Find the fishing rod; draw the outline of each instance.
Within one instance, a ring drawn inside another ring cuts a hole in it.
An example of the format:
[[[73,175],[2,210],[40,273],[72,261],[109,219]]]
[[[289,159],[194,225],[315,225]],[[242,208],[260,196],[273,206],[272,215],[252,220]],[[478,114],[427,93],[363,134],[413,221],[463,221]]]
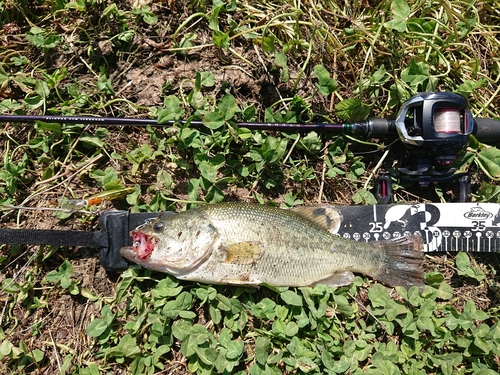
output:
[[[386,138],[401,137],[404,143],[421,144],[427,142],[448,139],[453,135],[474,135],[480,142],[500,142],[500,120],[495,120],[483,118],[473,118],[468,108],[468,101],[460,95],[449,92],[437,92],[435,93],[421,93],[414,96],[404,103],[395,119],[388,119],[372,118],[365,121],[349,123],[287,123],[265,122],[236,122],[235,125],[253,130],[266,130],[302,132],[316,131],[337,134],[345,133],[350,135],[377,138]],[[205,126],[201,120],[172,120],[160,123],[156,119],[121,117],[73,116],[45,115],[18,115],[0,114],[0,122],[32,123],[40,121],[50,123],[87,124],[97,125],[105,127],[112,126],[138,126],[171,127],[177,124],[186,125],[196,128],[201,128]]]
[[[387,137],[396,136],[395,128],[395,124],[393,120],[379,119],[371,119],[363,122],[353,123],[339,123],[335,124],[325,123],[300,123],[248,122],[235,122],[236,126],[255,130],[308,132],[312,131],[327,132],[337,134],[345,133],[360,136],[371,137]],[[171,127],[177,124],[186,125],[196,128],[202,128],[205,126],[201,120],[173,120],[161,123],[154,119],[118,117],[71,116],[43,115],[0,115],[0,122],[7,122],[30,123],[40,121],[50,123],[89,124],[97,125],[106,127],[111,126],[138,126]]]
[[[425,92],[413,96],[402,105],[395,119],[384,119],[374,118],[364,121],[352,123],[290,123],[236,122],[235,125],[253,130],[269,130],[288,132],[308,132],[313,131],[332,134],[346,134],[366,138],[399,138],[405,146],[407,165],[399,168],[397,178],[419,183],[424,186],[434,182],[444,182],[457,179],[464,183],[460,200],[467,200],[468,191],[466,173],[456,174],[452,164],[466,147],[472,134],[480,141],[490,144],[500,142],[500,120],[481,118],[474,118],[470,112],[467,99],[461,95],[449,92]],[[140,126],[171,127],[177,124],[198,128],[206,126],[200,120],[174,120],[161,123],[154,119],[115,117],[29,115],[0,115],[0,122],[17,122],[32,123],[38,121],[53,123],[89,124],[104,126]],[[383,176],[380,181],[383,196],[390,196],[390,179]]]

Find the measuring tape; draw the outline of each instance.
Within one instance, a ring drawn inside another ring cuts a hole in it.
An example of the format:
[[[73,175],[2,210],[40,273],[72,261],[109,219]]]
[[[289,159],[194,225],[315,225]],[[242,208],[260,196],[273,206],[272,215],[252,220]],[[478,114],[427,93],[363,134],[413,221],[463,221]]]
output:
[[[424,251],[429,252],[443,251],[494,252],[500,252],[500,204],[492,203],[427,203],[425,204],[405,204],[362,206],[349,206],[337,207],[342,219],[338,233],[341,237],[358,241],[376,241],[387,240],[411,234],[420,234],[424,241]]]

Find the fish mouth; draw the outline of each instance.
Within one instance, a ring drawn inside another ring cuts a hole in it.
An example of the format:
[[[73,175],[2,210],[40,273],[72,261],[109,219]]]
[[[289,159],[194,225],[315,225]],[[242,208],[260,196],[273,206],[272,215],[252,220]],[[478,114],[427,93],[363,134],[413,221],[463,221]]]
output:
[[[140,259],[144,260],[149,259],[154,250],[156,250],[159,240],[154,236],[152,236],[140,231],[135,230],[131,231],[131,235],[133,243],[132,247],[128,247],[128,249],[133,251]]]

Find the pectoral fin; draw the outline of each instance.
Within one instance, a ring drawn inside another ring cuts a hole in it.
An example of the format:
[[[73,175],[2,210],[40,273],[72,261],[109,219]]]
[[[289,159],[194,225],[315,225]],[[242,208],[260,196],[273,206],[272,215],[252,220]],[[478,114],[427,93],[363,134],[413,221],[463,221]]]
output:
[[[312,222],[324,230],[328,231],[333,234],[337,233],[342,221],[342,216],[338,210],[333,206],[325,204],[317,204],[319,205],[305,206],[300,206],[289,209],[303,218]]]
[[[255,241],[253,242],[243,242],[237,243],[224,247],[224,251],[226,252],[226,257],[224,261],[225,263],[238,264],[245,265],[252,264],[258,261],[262,255],[263,251],[262,244],[259,242]]]
[[[354,280],[355,277],[353,273],[349,271],[340,271],[334,273],[330,276],[324,279],[318,281],[314,284],[324,284],[328,286],[342,286],[351,284]]]

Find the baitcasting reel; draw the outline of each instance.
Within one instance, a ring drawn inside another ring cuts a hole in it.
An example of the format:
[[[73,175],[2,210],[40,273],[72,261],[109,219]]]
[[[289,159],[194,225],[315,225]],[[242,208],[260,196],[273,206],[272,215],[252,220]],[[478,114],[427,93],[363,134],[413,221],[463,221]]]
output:
[[[456,169],[452,165],[459,155],[468,146],[469,136],[473,133],[477,126],[468,108],[468,101],[463,96],[449,92],[419,93],[405,102],[394,122],[399,137],[406,149],[405,160],[401,163],[405,166],[399,168],[398,178],[403,181],[417,182],[422,186],[427,186],[431,183],[459,180],[460,184],[460,201],[470,201],[470,176],[466,173],[455,173]],[[387,176],[381,176],[378,183],[378,195],[382,201],[390,201],[392,197],[390,186],[387,185],[390,180]]]

